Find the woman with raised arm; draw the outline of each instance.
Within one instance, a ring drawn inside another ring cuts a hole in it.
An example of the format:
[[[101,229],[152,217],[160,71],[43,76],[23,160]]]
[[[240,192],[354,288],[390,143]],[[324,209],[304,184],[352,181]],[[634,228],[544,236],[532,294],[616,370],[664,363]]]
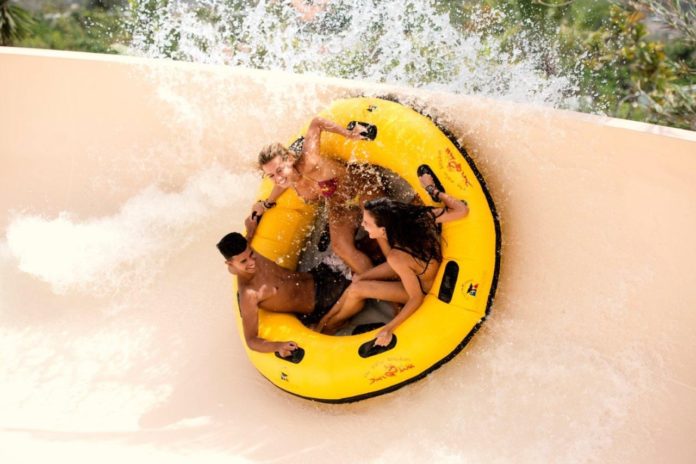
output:
[[[329,120],[317,117],[313,119],[298,152],[293,151],[278,143],[266,146],[259,154],[258,162],[265,175],[274,182],[275,186],[268,199],[255,203],[250,218],[258,217],[266,210],[274,206],[276,200],[284,190],[291,187],[306,201],[316,201],[324,199],[327,205],[329,230],[332,249],[351,269],[355,273],[365,272],[373,266],[369,257],[356,248],[354,239],[361,217],[360,207],[368,200],[384,194],[380,177],[372,166],[364,164],[346,163],[320,155],[320,136],[323,131],[333,132],[354,140],[364,140],[365,128],[357,124],[350,131]]]
[[[321,320],[316,329],[321,332],[332,334],[336,332],[347,320],[361,310],[366,299],[376,299],[405,305],[395,317],[382,328],[377,337],[375,345],[387,346],[391,340],[394,329],[416,311],[433,284],[442,258],[440,239],[440,224],[465,217],[469,211],[467,203],[438,190],[429,174],[424,174],[421,180],[429,194],[437,201],[441,201],[445,207],[437,208],[403,203],[386,198],[381,198],[365,202],[362,225],[372,238],[379,242],[387,258],[386,262],[354,277],[352,283],[332,308]]]

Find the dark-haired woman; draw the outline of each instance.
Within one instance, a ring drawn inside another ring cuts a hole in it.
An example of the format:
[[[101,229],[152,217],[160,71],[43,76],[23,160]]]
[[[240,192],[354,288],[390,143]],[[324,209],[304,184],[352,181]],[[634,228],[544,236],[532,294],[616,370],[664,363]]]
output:
[[[424,297],[432,287],[442,258],[439,224],[463,218],[470,212],[466,203],[437,190],[428,174],[421,178],[431,196],[444,204],[443,209],[403,203],[384,198],[369,201],[364,204],[362,225],[372,238],[379,242],[387,258],[386,262],[354,277],[352,283],[333,307],[321,320],[317,327],[318,331],[333,334],[350,318],[361,310],[366,299],[375,299],[403,304],[403,308],[378,334],[375,344],[385,346],[391,341],[393,330],[411,315],[422,304]]]

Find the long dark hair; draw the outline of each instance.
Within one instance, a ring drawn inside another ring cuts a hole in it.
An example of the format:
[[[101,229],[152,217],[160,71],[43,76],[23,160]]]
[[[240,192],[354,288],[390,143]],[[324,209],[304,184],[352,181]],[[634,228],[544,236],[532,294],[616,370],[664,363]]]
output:
[[[403,203],[387,198],[380,198],[368,201],[364,205],[364,210],[371,212],[377,226],[385,228],[390,247],[402,250],[427,263],[432,259],[442,262],[442,255],[439,229],[435,220],[435,216],[431,207]]]

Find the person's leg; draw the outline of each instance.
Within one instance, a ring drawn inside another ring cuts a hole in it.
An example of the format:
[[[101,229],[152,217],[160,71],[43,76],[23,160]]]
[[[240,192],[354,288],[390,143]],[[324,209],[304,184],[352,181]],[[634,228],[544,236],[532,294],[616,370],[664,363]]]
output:
[[[344,292],[339,299],[321,319],[316,326],[314,330],[323,333],[333,334],[338,330],[335,326],[338,324],[332,324],[333,318],[342,311],[343,307],[346,302],[348,298],[348,290],[350,289],[350,285]],[[328,331],[326,330],[329,325],[331,325],[331,330]]]
[[[329,229],[332,251],[349,266],[354,273],[362,273],[374,266],[368,256],[356,248],[355,241],[355,235],[359,222],[359,210],[350,210],[342,208],[329,208]]]
[[[368,280],[354,283],[349,286],[339,300],[319,324],[318,329],[328,334],[333,334],[350,318],[362,310],[365,300],[369,298],[404,304],[409,298],[407,293],[400,281],[378,281]]]

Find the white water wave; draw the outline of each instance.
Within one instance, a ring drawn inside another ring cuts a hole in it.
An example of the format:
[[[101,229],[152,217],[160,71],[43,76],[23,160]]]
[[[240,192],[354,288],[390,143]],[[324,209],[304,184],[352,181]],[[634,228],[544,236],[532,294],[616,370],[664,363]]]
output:
[[[252,173],[233,174],[217,165],[191,177],[180,192],[166,192],[155,186],[151,186],[128,200],[115,215],[81,220],[67,211],[53,218],[36,215],[21,215],[14,218],[7,229],[7,247],[9,254],[17,260],[19,269],[48,283],[55,293],[62,294],[72,291],[86,291],[98,295],[111,293],[130,286],[150,281],[168,259],[197,237],[193,230],[202,223],[219,220],[220,210],[236,206],[247,208],[260,181]]]

